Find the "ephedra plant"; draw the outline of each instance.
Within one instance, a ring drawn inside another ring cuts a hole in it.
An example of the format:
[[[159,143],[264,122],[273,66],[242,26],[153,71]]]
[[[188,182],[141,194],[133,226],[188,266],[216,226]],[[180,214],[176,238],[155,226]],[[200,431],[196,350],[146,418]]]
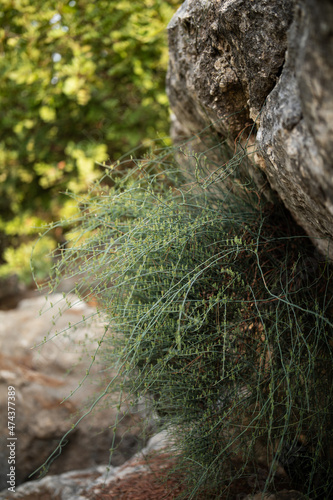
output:
[[[210,160],[221,148],[210,148],[209,155],[194,154],[189,144],[177,149],[163,149],[139,161],[130,159],[131,169],[126,170],[126,162],[109,169],[103,178],[80,203],[81,214],[73,223],[73,237],[55,265],[53,283],[66,276],[80,276],[75,291],[84,299],[93,296],[106,316],[109,334],[101,339],[99,347],[106,362],[119,370],[101,396],[107,396],[119,380],[129,401],[146,397],[162,425],[174,437],[177,474],[182,478],[185,498],[243,498],[239,493],[269,492],[287,488],[301,491],[311,499],[329,498],[332,493],[332,362],[333,335],[332,270],[326,259],[315,252],[311,242],[280,205],[271,205],[241,173],[249,159],[241,149],[221,166]],[[194,161],[192,178],[177,161]]]

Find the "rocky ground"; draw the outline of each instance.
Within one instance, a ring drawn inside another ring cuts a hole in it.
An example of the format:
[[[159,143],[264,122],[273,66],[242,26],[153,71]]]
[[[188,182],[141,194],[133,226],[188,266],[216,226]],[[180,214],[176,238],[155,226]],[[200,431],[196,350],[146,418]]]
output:
[[[15,478],[17,486],[28,480],[29,476],[40,466],[54,450],[62,437],[88,409],[115,373],[114,367],[108,365],[107,359],[98,358],[90,370],[90,376],[82,383],[97,347],[98,341],[105,332],[103,318],[96,314],[96,309],[71,295],[65,300],[62,294],[54,294],[48,299],[35,293],[34,297],[24,298],[16,308],[0,312],[0,401],[3,415],[7,414],[8,386],[15,395],[12,418],[9,423],[14,425],[11,436],[17,438],[15,444]],[[60,458],[54,461],[50,470],[50,474],[60,474],[64,472],[89,468],[109,462],[109,450],[113,437],[113,429],[117,416],[115,393],[103,401],[70,433]],[[120,415],[121,421],[117,426],[115,437],[116,450],[113,454],[111,465],[116,467],[121,465],[135,454],[145,443],[151,432],[143,423],[135,407],[131,414],[127,413],[125,406]],[[7,418],[2,418],[0,426],[0,466],[1,474],[0,489],[6,488],[6,472],[8,468],[8,444],[9,432]],[[44,345],[39,345],[45,339],[51,339]],[[72,304],[69,310],[66,304],[69,300]],[[68,400],[64,400],[73,390],[73,394]]]
[[[64,473],[60,475],[50,475],[41,480],[28,482],[21,485],[14,494],[10,494],[6,491],[0,492],[0,500],[18,499],[23,500],[120,500],[171,500],[176,498],[178,494],[182,493],[184,486],[181,478],[171,470],[174,464],[172,453],[166,451],[169,441],[166,433],[162,432],[151,438],[146,448],[145,448],[122,466],[116,467],[99,466],[88,469]],[[242,493],[238,488],[233,497],[237,500],[301,500],[306,498],[298,492],[285,490],[275,494],[264,494],[259,493],[253,496]],[[207,500],[204,494],[199,500]]]

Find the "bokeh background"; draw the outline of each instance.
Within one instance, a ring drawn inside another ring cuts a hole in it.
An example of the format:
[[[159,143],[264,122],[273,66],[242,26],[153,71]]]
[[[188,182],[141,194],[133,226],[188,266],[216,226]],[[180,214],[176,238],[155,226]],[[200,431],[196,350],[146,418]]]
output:
[[[177,0],[66,0],[37,2],[33,0],[2,0],[0,12],[0,267],[0,298],[3,302],[8,295],[33,286],[30,262],[32,248],[47,224],[69,217],[76,210],[75,203],[65,192],[84,193],[92,182],[102,174],[104,168],[135,149],[135,155],[145,154],[155,140],[168,141],[169,121],[169,109],[165,89],[165,78],[168,58],[166,26],[181,2]],[[48,274],[50,263],[49,252],[58,245],[66,242],[66,228],[52,230],[40,240],[34,251],[34,266],[37,281],[42,282]]]

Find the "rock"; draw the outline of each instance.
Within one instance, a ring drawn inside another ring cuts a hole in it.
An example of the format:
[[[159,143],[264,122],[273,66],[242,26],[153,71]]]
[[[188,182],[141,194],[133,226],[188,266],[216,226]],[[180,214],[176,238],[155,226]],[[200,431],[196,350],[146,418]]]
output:
[[[0,500],[9,500],[13,499],[24,500],[115,500],[119,499],[126,500],[154,500],[160,498],[175,498],[184,491],[185,483],[183,483],[179,474],[173,474],[174,456],[172,441],[167,432],[163,431],[151,438],[146,447],[122,466],[116,467],[102,465],[84,470],[67,472],[60,475],[49,475],[43,479],[25,483],[16,489],[15,493],[11,493],[6,490],[0,492]],[[266,493],[259,493],[253,496],[241,493],[236,494],[237,500],[306,500],[302,494],[293,490],[284,490],[274,494]],[[206,498],[204,495],[200,495],[200,499]]]
[[[261,116],[257,140],[265,160],[268,179],[296,220],[314,240],[315,244],[324,254],[328,253],[333,260],[333,94],[333,4],[328,0],[319,3],[314,0],[301,0],[296,4],[295,17],[288,38],[287,60],[278,84],[269,95]]]
[[[47,300],[43,297],[28,299],[21,302],[18,309],[6,312],[0,311],[0,402],[2,409],[7,407],[7,386],[15,386],[15,434],[17,438],[16,457],[16,486],[26,480],[47,458],[54,450],[63,436],[80,417],[88,410],[92,403],[103,390],[114,373],[110,368],[102,373],[98,358],[91,369],[90,376],[75,393],[85,375],[97,346],[105,331],[103,319],[96,314],[96,310],[71,295],[65,300],[61,294],[54,294]],[[113,435],[112,429],[116,419],[115,397],[108,396],[109,407],[100,406],[81,421],[79,426],[70,433],[67,445],[63,448],[61,456],[51,466],[51,473],[56,474],[66,471],[91,467],[97,464],[107,463]],[[140,417],[124,415],[116,430],[116,444],[118,448],[112,457],[112,465],[120,465],[133,455],[142,444],[142,438],[138,437],[142,429]],[[8,470],[7,441],[8,434],[7,421],[1,420],[1,433],[0,466],[2,471]],[[53,322],[53,327],[49,337],[55,336],[41,348],[30,348],[44,341]],[[1,474],[1,489],[6,486],[6,474]],[[71,310],[66,308],[69,300],[72,304]],[[62,402],[71,392],[75,392],[70,398]],[[44,314],[38,315],[41,309],[45,310]],[[63,334],[55,335],[62,330],[66,330]],[[57,317],[58,309],[62,315]]]
[[[19,281],[19,277],[13,274],[5,278],[0,278],[0,310],[5,310],[16,307],[20,299],[18,298],[23,298],[23,295],[27,293],[27,288],[23,283]]]
[[[3,490],[0,494],[0,500],[21,499],[19,500],[92,500],[108,498],[136,499],[153,500],[157,498],[162,498],[161,485],[156,482],[156,477],[160,471],[164,471],[172,462],[169,455],[163,450],[168,443],[168,437],[164,431],[151,439],[145,449],[130,460],[123,466],[115,467],[101,466],[68,472],[58,475],[49,475],[42,479],[28,482],[18,487],[14,493]],[[137,496],[132,494],[133,490],[138,492]]]
[[[168,26],[169,40],[169,66],[167,80],[167,91],[171,106],[180,123],[192,133],[196,133],[212,122],[221,133],[229,131],[236,136],[250,121],[250,117],[256,117],[260,111],[268,94],[275,85],[284,63],[287,40],[287,31],[292,19],[292,0],[233,0],[210,2],[203,0],[186,0],[174,16]]]
[[[209,2],[203,0],[186,0],[173,17],[168,27],[170,58],[167,80],[167,91],[174,114],[172,136],[196,134],[209,126],[212,133],[218,132],[221,139],[229,138],[235,140],[243,130],[246,136],[250,135],[248,144],[257,144],[258,153],[255,157],[257,166],[264,174],[294,218],[308,233],[321,253],[328,254],[333,260],[333,89],[333,3],[329,0],[224,0]],[[260,191],[264,184],[261,180],[257,186]],[[272,201],[275,197],[268,193],[267,197]],[[256,176],[250,173],[256,183]]]

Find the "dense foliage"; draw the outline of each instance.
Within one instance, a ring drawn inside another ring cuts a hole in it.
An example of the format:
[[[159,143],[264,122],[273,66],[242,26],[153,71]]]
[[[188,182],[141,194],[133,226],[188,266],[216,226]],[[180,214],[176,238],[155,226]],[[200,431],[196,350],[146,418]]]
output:
[[[54,285],[61,275],[77,276],[76,293],[84,298],[93,295],[109,318],[109,327],[100,342],[106,362],[118,369],[118,377],[133,398],[145,396],[175,439],[178,452],[177,473],[183,471],[187,498],[237,498],[234,485],[241,484],[243,493],[289,489],[301,490],[311,498],[330,498],[333,490],[332,453],[332,396],[333,326],[332,315],[333,285],[332,270],[324,258],[316,254],[309,240],[281,207],[271,207],[237,172],[235,157],[214,169],[205,156],[186,152],[186,147],[174,154],[179,159],[191,157],[196,167],[196,180],[185,179],[170,150],[163,151],[149,162],[147,158],[125,177],[112,176],[115,184],[111,189],[99,184],[81,206],[82,213],[70,247],[64,252],[55,269]],[[116,381],[111,379],[104,396],[113,388]]]
[[[67,197],[60,195],[60,191],[84,192],[93,179],[99,175],[96,162],[113,161],[136,146],[146,147],[150,140],[168,133],[168,106],[164,88],[167,59],[166,26],[180,1],[174,0],[95,0],[67,0],[36,2],[29,0],[2,0],[0,18],[1,130],[0,153],[0,263],[6,260],[17,268],[30,252],[29,239],[36,231],[35,227],[69,214],[71,205]],[[60,229],[53,235],[59,242],[64,239]],[[2,266],[2,274],[8,271],[8,266]]]

